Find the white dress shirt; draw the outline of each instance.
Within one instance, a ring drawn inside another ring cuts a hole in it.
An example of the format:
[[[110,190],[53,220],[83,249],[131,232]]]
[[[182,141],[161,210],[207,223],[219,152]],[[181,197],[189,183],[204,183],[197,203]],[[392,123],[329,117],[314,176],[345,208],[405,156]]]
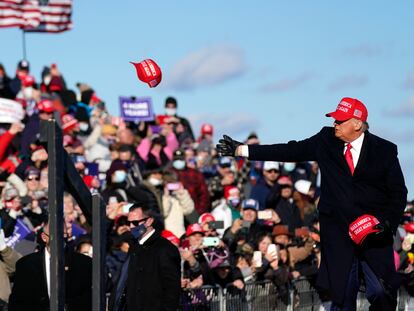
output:
[[[46,274],[47,288],[49,297],[50,299],[50,259],[51,257],[49,252],[47,248],[45,248],[45,257],[44,255],[45,261],[45,270]]]
[[[142,245],[154,234],[155,230],[154,228],[153,230],[146,235],[142,238],[140,239],[139,244]]]

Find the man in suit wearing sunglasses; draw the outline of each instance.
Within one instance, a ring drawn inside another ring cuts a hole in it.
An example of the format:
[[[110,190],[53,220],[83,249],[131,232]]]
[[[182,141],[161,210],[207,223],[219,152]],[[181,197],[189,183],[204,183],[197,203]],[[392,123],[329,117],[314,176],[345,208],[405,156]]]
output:
[[[129,256],[122,268],[115,290],[112,295],[109,310],[119,311],[124,310],[178,310],[180,291],[180,256],[177,247],[161,236],[160,232],[153,227],[156,216],[153,211],[140,204],[132,204],[129,210],[128,216],[128,220],[134,240],[129,250]]]

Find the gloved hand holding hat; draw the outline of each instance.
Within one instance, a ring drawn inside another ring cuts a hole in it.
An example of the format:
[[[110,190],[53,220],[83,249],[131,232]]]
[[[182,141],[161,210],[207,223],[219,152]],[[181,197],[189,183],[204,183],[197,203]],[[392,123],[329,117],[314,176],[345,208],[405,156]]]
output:
[[[374,238],[378,240],[382,239],[383,242],[387,242],[387,239],[392,238],[392,233],[389,227],[386,223],[380,223],[376,217],[371,215],[366,214],[359,217],[353,222],[349,226],[349,234],[354,243],[361,246],[368,241],[366,240],[371,240]]]

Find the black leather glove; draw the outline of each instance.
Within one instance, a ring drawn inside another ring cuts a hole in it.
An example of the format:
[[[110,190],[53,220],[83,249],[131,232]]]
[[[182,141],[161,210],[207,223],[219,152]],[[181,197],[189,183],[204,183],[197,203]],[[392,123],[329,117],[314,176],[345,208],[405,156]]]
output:
[[[392,244],[393,242],[393,233],[389,225],[388,221],[385,221],[385,222],[377,224],[372,228],[380,231],[373,233],[369,234],[363,242],[362,244],[366,246],[371,245],[375,246],[376,245],[381,245]]]
[[[226,135],[223,135],[223,139],[220,139],[218,144],[216,146],[217,152],[218,152],[220,156],[235,156],[235,153],[238,146],[243,145],[243,143],[237,141]]]

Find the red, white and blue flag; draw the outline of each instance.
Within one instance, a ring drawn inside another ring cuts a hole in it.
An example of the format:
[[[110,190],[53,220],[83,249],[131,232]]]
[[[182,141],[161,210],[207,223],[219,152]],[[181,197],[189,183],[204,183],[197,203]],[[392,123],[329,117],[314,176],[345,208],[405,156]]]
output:
[[[63,32],[72,28],[71,13],[72,15],[72,0],[49,0],[45,5],[39,4],[39,0],[0,0],[0,27],[18,27],[27,32]]]

